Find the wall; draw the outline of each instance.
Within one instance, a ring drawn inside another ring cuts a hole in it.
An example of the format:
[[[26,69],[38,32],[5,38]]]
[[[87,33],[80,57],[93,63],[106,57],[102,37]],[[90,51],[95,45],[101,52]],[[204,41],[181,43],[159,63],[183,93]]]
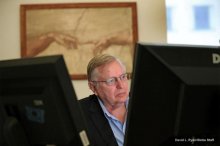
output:
[[[7,59],[20,58],[20,29],[19,22],[20,24],[19,8],[20,4],[44,3],[58,3],[91,2],[137,2],[138,25],[139,35],[139,42],[153,42],[166,43],[166,25],[165,4],[165,0],[119,0],[121,1],[115,0],[98,0],[94,1],[88,0],[0,0],[0,33],[1,31],[0,38],[0,60]],[[82,98],[87,96],[92,93],[87,86],[87,80],[79,80],[77,81],[72,81],[77,94],[78,98]]]

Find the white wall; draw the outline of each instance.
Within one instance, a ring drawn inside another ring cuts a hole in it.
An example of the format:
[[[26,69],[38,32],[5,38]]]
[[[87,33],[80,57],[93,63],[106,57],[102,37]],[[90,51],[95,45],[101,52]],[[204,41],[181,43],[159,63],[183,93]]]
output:
[[[153,42],[166,43],[166,25],[165,4],[165,0],[119,0],[121,1],[115,0],[98,0],[94,1],[88,0],[0,0],[0,56],[0,60],[7,59],[20,58],[20,17],[19,10],[20,4],[43,3],[58,3],[91,2],[137,2],[138,27],[139,39],[140,42]],[[79,80],[77,81],[72,81],[77,94],[78,98],[82,98],[87,96],[92,93],[87,86],[87,80]]]

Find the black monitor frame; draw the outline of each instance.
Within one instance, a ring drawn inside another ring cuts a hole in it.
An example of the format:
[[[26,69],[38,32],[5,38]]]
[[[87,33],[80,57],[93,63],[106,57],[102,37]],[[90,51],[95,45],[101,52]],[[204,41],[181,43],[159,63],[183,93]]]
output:
[[[87,127],[74,90],[64,59],[62,55],[54,55],[50,56],[6,60],[0,61],[0,145],[13,146],[37,146],[49,144],[52,144],[64,146],[70,145],[83,146],[90,146],[89,137],[87,134]]]
[[[163,145],[182,145],[184,146],[193,144],[196,145],[219,145],[220,131],[220,49],[216,46],[177,45],[140,43],[137,43],[136,46],[131,85],[131,92],[128,111],[128,119],[125,140],[125,146],[144,145],[156,146]],[[219,56],[219,62],[218,59],[215,55]]]

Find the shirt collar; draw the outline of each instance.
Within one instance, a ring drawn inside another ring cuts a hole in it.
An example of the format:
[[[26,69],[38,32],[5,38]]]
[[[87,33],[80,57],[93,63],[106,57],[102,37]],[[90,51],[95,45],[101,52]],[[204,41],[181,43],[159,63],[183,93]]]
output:
[[[99,97],[97,97],[100,105],[102,109],[106,116],[110,117],[114,119],[116,119],[113,115],[108,112],[108,111]],[[128,97],[125,103],[126,110],[128,106],[129,101],[128,103],[129,99],[129,97]]]

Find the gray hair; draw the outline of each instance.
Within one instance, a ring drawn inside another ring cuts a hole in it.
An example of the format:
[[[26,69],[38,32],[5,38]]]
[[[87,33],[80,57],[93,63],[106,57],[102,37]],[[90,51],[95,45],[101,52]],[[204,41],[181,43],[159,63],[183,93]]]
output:
[[[124,65],[121,60],[114,56],[106,54],[101,54],[99,55],[98,55],[92,58],[88,64],[87,68],[87,72],[88,80],[90,81],[92,78],[94,70],[98,67],[112,62],[115,61],[119,62],[126,71],[125,65]]]

